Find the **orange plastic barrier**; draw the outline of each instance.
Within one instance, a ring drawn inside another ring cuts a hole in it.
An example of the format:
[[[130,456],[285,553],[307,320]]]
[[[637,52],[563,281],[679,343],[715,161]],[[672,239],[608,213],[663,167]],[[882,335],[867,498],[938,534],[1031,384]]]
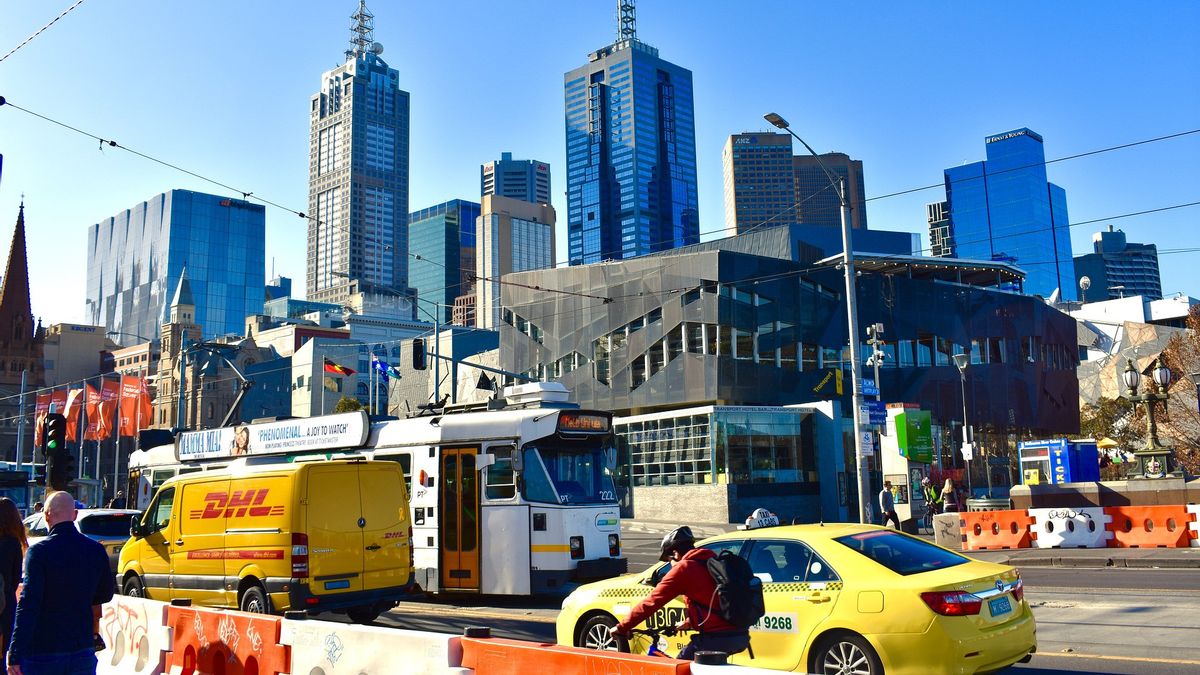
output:
[[[172,630],[172,648],[167,665],[171,675],[280,675],[290,671],[290,647],[279,644],[281,618],[264,615],[176,606],[170,606],[168,610],[168,624]]]
[[[667,658],[628,654],[498,638],[482,638],[464,637],[461,641],[463,649],[462,667],[473,669],[481,675],[527,675],[531,673],[567,673],[583,675],[689,675],[691,662]]]
[[[1029,528],[1034,521],[1026,510],[1004,510],[1000,511],[960,512],[960,528],[963,544],[963,550],[991,550],[1021,548],[1030,548],[1034,538]]]
[[[1125,506],[1105,507],[1104,512],[1113,518],[1106,526],[1114,535],[1108,542],[1109,548],[1150,548],[1154,547],[1185,548],[1190,546],[1188,528],[1191,517],[1184,505],[1170,506]]]

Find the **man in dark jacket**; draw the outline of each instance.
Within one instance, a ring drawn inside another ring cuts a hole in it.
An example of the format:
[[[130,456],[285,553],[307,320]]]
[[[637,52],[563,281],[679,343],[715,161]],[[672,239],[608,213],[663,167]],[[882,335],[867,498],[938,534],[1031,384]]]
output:
[[[49,527],[49,536],[29,547],[25,560],[22,592],[18,601],[14,631],[8,654],[8,675],[72,675],[95,674],[97,663],[94,652],[93,609],[113,598],[114,583],[107,555],[102,545],[82,535],[74,524],[76,515],[75,500],[67,492],[54,492],[47,498],[44,517]]]
[[[628,637],[634,627],[675,598],[682,595],[685,599],[686,610],[684,622],[675,628],[696,631],[690,642],[679,655],[680,659],[692,659],[696,651],[720,651],[731,655],[747,649],[750,640],[748,631],[729,624],[712,608],[717,604],[716,583],[707,569],[707,561],[717,556],[712,551],[694,547],[694,537],[690,528],[683,526],[667,534],[661,543],[660,560],[673,562],[672,567],[646,598],[633,609],[628,617],[613,629],[616,634]]]

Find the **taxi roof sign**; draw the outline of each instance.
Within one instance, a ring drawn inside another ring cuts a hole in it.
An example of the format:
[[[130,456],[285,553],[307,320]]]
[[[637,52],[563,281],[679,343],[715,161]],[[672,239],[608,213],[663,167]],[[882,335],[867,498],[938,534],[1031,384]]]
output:
[[[780,524],[778,516],[764,508],[760,508],[752,512],[745,522],[744,529],[749,530],[777,526]]]

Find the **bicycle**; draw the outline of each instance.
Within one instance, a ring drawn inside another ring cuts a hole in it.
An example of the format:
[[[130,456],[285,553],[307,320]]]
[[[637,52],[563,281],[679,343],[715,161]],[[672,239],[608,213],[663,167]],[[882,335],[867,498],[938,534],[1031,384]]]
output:
[[[669,626],[661,629],[643,629],[635,628],[630,631],[631,635],[640,635],[650,639],[650,643],[646,653],[647,656],[666,658],[673,658],[669,654],[658,647],[660,641],[662,637],[673,637],[681,631],[674,627]]]

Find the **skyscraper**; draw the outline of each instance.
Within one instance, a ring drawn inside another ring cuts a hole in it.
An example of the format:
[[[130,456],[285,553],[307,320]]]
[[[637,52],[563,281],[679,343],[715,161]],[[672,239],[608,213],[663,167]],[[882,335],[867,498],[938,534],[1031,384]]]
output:
[[[476,260],[475,267],[479,278],[475,287],[475,325],[481,328],[494,329],[500,321],[502,284],[498,281],[505,274],[554,267],[555,244],[554,229],[556,216],[553,207],[547,204],[540,205],[496,195],[487,195],[482,198],[481,214],[477,220]]]
[[[320,92],[311,98],[310,169],[308,227],[307,294],[308,300],[346,304],[352,294],[367,290],[388,294],[406,294],[408,285],[409,94],[398,87],[398,72],[380,58],[384,47],[373,39],[373,16],[360,0],[345,63],[323,74]]]
[[[953,243],[950,233],[949,207],[947,201],[933,202],[926,205],[927,213],[927,222],[929,227],[930,249],[930,255],[934,257],[953,257]]]
[[[1026,128],[986,137],[987,160],[944,170],[949,219],[950,257],[1001,261],[1013,264],[1026,272],[1025,292],[1049,297],[1057,289],[1061,300],[1072,300],[1076,298],[1074,264],[1072,258],[1065,189],[1048,182],[1042,136]]]
[[[1116,230],[1110,225],[1107,230],[1095,233],[1092,240],[1094,252],[1076,257],[1074,263],[1077,282],[1085,276],[1089,278],[1089,290],[1080,292],[1084,300],[1098,301],[1129,296],[1143,296],[1149,299],[1162,299],[1161,279],[1156,244],[1129,243],[1123,230]]]
[[[836,178],[845,178],[846,198],[850,205],[850,226],[855,229],[867,229],[863,167],[861,160],[854,160],[844,153],[833,152],[820,155],[820,164],[813,155],[795,155],[792,160],[795,184],[795,200],[799,222],[808,225],[822,225],[841,228],[840,201],[821,164]]]
[[[736,134],[729,137],[722,152],[724,183],[725,227],[741,234],[760,227],[789,225],[797,222],[795,203],[795,182],[793,174],[791,135],[784,133],[761,132]]]
[[[494,194],[538,204],[550,204],[551,195],[550,164],[534,160],[513,160],[511,152],[503,152],[500,160],[487,162],[481,166],[481,196]]]
[[[564,74],[567,161],[568,259],[573,265],[633,257],[699,242],[692,72],[660,58],[657,49],[636,38],[634,0],[621,0],[618,4],[620,18],[615,42],[588,55],[588,63]]]
[[[419,318],[425,319],[434,312],[438,312],[440,322],[450,322],[455,299],[473,289],[475,284],[476,246],[476,220],[480,214],[480,204],[457,199],[414,212],[409,217],[410,250],[414,258],[410,265],[410,284],[417,292],[418,302],[423,303],[422,311],[418,311]]]
[[[265,294],[265,207],[242,200],[178,189],[155,196],[89,228],[85,320],[119,334],[112,337],[124,346],[155,337],[168,318],[169,302],[186,265],[195,301],[195,320],[204,338],[244,332],[245,316],[262,312]]]

